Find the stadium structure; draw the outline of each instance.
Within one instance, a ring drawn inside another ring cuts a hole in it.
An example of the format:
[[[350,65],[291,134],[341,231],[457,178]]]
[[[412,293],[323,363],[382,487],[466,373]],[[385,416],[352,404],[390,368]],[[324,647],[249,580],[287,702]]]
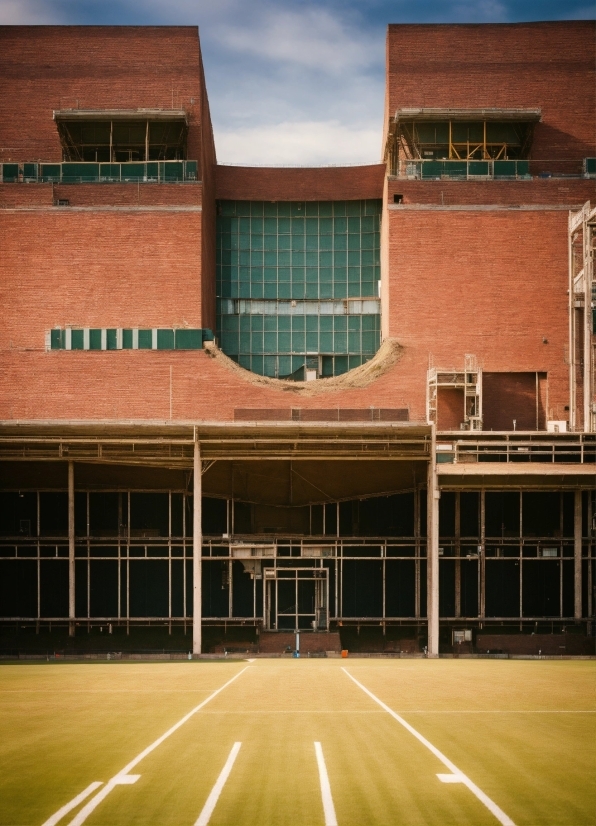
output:
[[[298,629],[303,653],[350,650],[404,653],[593,653],[596,568],[594,286],[596,142],[595,23],[579,21],[504,25],[389,25],[382,163],[362,167],[252,168],[217,164],[196,27],[5,27],[0,30],[0,263],[3,323],[0,333],[0,623],[5,646],[51,645],[60,633],[76,648],[108,639],[112,649],[145,644],[156,628],[175,647],[205,654],[238,647],[275,654],[292,647]]]

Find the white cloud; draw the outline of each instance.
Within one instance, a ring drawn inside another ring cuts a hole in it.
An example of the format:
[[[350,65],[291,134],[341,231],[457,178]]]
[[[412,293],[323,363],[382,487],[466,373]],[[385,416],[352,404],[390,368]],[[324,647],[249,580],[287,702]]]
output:
[[[257,58],[282,63],[293,63],[312,69],[334,73],[347,71],[351,74],[364,68],[379,63],[382,58],[382,39],[367,30],[358,29],[342,18],[320,9],[308,8],[301,12],[272,9],[265,4],[250,21],[243,21],[239,24],[227,22],[214,27],[212,34],[221,45],[233,51],[249,54]]]
[[[305,166],[378,163],[381,151],[381,124],[376,128],[351,128],[337,121],[286,121],[277,124],[236,129],[216,130],[216,142],[219,163],[251,165],[296,165]]]
[[[462,2],[456,2],[449,7],[449,11],[445,18],[445,22],[478,23],[498,23],[509,22],[510,16],[507,7],[498,0],[465,0]]]
[[[56,24],[63,22],[53,6],[43,0],[0,0],[0,25],[33,25]]]

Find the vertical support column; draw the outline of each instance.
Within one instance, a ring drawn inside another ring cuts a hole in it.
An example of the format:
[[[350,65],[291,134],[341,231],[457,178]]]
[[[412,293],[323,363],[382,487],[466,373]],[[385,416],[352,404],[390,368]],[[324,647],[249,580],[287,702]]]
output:
[[[480,538],[478,568],[478,581],[479,617],[482,623],[485,617],[486,574],[486,549],[485,545],[486,533],[485,508],[486,504],[485,497],[485,491],[483,488],[480,493]]]
[[[575,497],[574,502],[574,618],[579,621],[582,616],[582,490],[576,490],[574,494]]]
[[[201,514],[202,486],[202,469],[199,442],[195,438],[194,449],[193,516],[193,654],[200,654],[202,650],[202,520]]]
[[[75,636],[75,625],[74,621],[75,617],[75,513],[74,490],[74,463],[70,460],[68,463],[68,530],[69,552],[68,578],[69,588],[69,636]]]
[[[428,466],[427,489],[427,607],[428,629],[428,656],[438,658],[439,650],[439,503],[440,493],[437,482],[436,463],[436,441],[435,428],[433,424],[432,429],[431,456]]]
[[[455,617],[461,617],[461,530],[460,526],[461,520],[461,493],[456,491],[455,496]]]

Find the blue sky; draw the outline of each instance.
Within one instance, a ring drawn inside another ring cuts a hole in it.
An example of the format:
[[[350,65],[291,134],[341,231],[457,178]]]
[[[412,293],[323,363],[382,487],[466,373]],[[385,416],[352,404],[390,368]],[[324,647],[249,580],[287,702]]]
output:
[[[223,163],[313,165],[379,162],[384,92],[384,43],[387,23],[473,23],[595,18],[595,3],[581,0],[431,0],[422,4],[393,0],[180,0],[0,0],[0,24],[199,25],[219,162]]]

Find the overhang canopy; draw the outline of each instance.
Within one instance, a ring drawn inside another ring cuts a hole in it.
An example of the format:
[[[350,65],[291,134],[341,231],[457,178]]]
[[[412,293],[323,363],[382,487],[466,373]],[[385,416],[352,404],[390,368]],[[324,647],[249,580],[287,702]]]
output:
[[[430,121],[494,121],[498,122],[509,121],[520,123],[535,123],[541,121],[541,109],[501,108],[483,108],[471,109],[449,108],[402,108],[395,111],[395,122]]]
[[[140,120],[159,121],[182,121],[188,125],[188,115],[186,111],[181,109],[103,109],[99,110],[91,109],[68,109],[64,110],[53,110],[53,119],[58,122],[63,121],[98,121],[102,122],[109,121],[136,121]]]

